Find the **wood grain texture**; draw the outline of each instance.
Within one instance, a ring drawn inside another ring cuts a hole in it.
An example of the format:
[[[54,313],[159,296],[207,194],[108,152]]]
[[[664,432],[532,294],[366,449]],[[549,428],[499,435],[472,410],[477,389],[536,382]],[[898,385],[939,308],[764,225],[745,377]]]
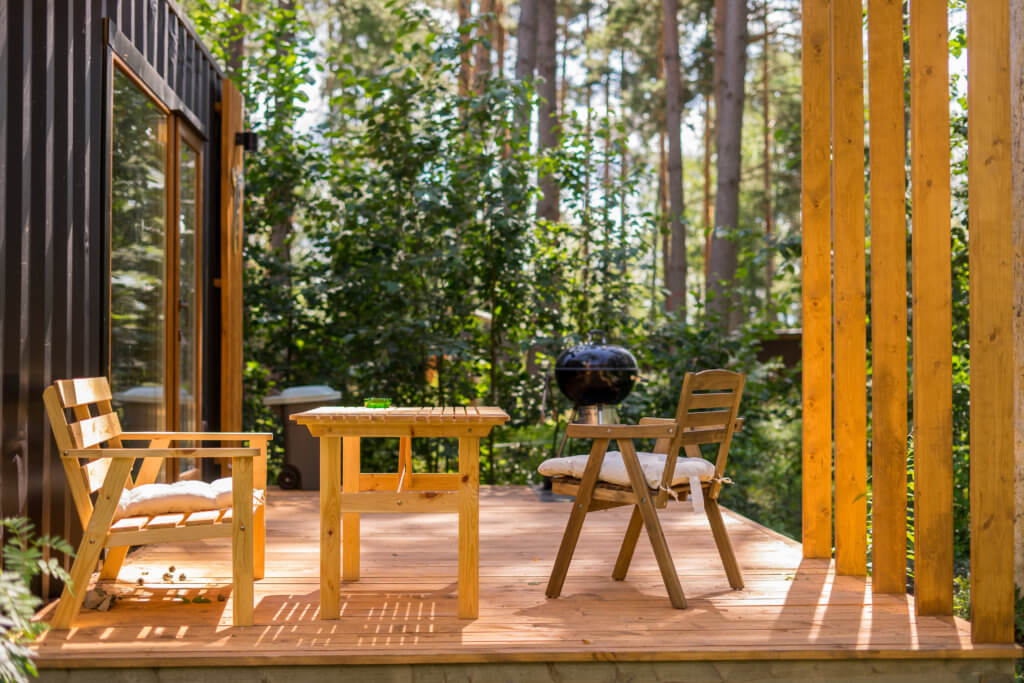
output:
[[[873,590],[881,592],[903,593],[906,587],[907,429],[907,331],[906,300],[907,278],[906,262],[904,84],[903,51],[903,13],[901,0],[868,0],[868,13],[871,247],[872,395],[872,529]]]
[[[914,481],[915,557],[915,591],[918,609],[925,614],[952,615],[953,548],[952,377],[952,303],[950,245],[950,178],[947,8],[937,3],[912,3],[910,12],[911,150],[913,339],[913,404],[915,463]]]
[[[860,0],[831,0],[833,186],[832,211],[834,278],[834,307],[833,324],[834,346],[835,531],[837,569],[841,574],[866,575],[867,548],[866,363],[866,305],[864,183],[864,102],[862,48],[862,5]]]
[[[724,509],[722,513],[747,583],[743,591],[730,590],[705,518],[679,505],[660,520],[692,609],[678,611],[670,606],[650,544],[638,543],[626,583],[609,577],[632,508],[623,507],[590,515],[560,600],[545,599],[544,588],[571,503],[541,503],[527,487],[482,487],[480,502],[480,616],[475,622],[458,619],[456,527],[446,515],[374,515],[364,518],[363,580],[342,586],[343,618],[327,624],[319,619],[319,502],[316,492],[273,491],[269,499],[267,578],[256,585],[255,627],[231,627],[230,543],[228,539],[146,547],[130,554],[114,589],[125,594],[110,612],[82,611],[72,632],[47,632],[34,646],[40,667],[269,666],[498,661],[821,660],[1017,657],[1021,650],[1012,646],[972,644],[967,621],[916,615],[912,596],[873,593],[869,578],[838,576],[831,561],[802,559],[801,546]],[[162,584],[159,578],[172,563],[188,580]],[[183,604],[179,598],[203,595],[210,604]],[[256,669],[240,669],[237,676],[259,675]],[[41,615],[52,616],[52,604]]]
[[[232,605],[233,623],[238,626],[253,626],[254,586],[254,536],[252,498],[253,484],[253,460],[249,458],[233,458],[231,463],[232,473],[232,587]]]
[[[969,215],[971,387],[970,399],[971,445],[971,600],[973,641],[984,643],[1011,643],[1014,635],[1013,530],[1014,423],[1013,338],[1013,270],[1009,28],[1008,2],[968,3],[968,171]]]
[[[342,449],[341,438],[320,438],[319,549],[320,614],[322,619],[335,619],[339,617],[338,597],[341,581],[341,512],[340,508]]]
[[[462,437],[458,441],[460,486],[458,494],[458,614],[461,619],[476,619],[479,615],[479,453],[479,437]]]
[[[1010,9],[1011,115],[1013,207],[1014,289],[1014,396],[1019,398],[1015,404],[1015,476],[1014,562],[1015,572],[1015,584],[1024,591],[1024,399],[1024,338],[1024,0],[1010,0]]]
[[[242,246],[244,233],[242,203],[243,197],[243,148],[235,143],[235,134],[243,131],[243,98],[237,87],[229,80],[223,80],[221,100],[220,244],[221,351],[220,366],[220,428],[225,431],[240,431],[242,427],[243,313],[243,275]]]
[[[358,512],[343,511],[341,515],[342,529],[342,576],[345,581],[358,581],[360,577],[360,516]],[[342,439],[343,455],[340,486],[343,492],[350,494],[359,493],[360,468],[360,437],[346,437]],[[329,486],[334,490],[338,489],[336,476],[325,485],[322,472],[321,477],[321,491],[325,486]],[[334,465],[330,465],[333,469],[337,469]]]
[[[802,292],[802,527],[803,552],[807,558],[829,558],[832,554],[832,360],[831,199],[830,83],[831,79],[830,0],[802,0],[802,55],[801,178],[802,254],[801,258]]]

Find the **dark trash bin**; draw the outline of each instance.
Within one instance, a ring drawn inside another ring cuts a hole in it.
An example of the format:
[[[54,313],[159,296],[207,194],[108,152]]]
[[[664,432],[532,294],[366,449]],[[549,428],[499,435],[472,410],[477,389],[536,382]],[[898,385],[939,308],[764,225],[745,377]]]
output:
[[[284,426],[284,464],[278,477],[278,485],[283,489],[318,490],[320,485],[319,440],[311,436],[307,428],[290,420],[290,415],[324,406],[335,404],[341,396],[339,392],[326,385],[307,385],[286,388],[280,394],[264,398],[264,404],[280,411]]]

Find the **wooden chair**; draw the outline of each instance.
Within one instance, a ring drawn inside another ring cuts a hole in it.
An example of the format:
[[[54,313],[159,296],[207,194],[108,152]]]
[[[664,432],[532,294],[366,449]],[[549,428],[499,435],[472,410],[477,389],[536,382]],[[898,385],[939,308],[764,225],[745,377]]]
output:
[[[233,624],[253,625],[254,579],[263,577],[265,548],[265,501],[268,433],[123,432],[117,414],[112,410],[110,388],[106,378],[57,380],[44,391],[44,403],[84,533],[70,573],[73,584],[64,589],[51,625],[55,629],[69,629],[81,606],[92,573],[103,549],[108,548],[99,578],[115,580],[130,546],[223,537],[232,539],[233,591]],[[232,466],[232,505],[218,510],[127,517],[113,522],[123,491],[154,482],[165,462],[172,458],[229,458]],[[251,448],[169,448],[174,441],[250,441]],[[124,447],[122,441],[148,441],[147,448]],[[132,478],[133,464],[142,460],[137,474]],[[254,496],[255,489],[263,489],[263,497]]]
[[[581,478],[562,476],[553,478],[553,492],[576,496],[546,592],[548,597],[555,598],[560,594],[587,512],[632,504],[633,512],[612,575],[617,581],[625,579],[641,529],[646,528],[673,608],[686,609],[686,601],[656,511],[673,499],[684,500],[692,494],[690,481],[674,484],[679,451],[683,448],[686,457],[701,458],[701,467],[711,476],[701,476],[700,490],[715,542],[732,589],[743,589],[743,582],[717,501],[723,483],[732,483],[723,476],[732,435],[743,423],[737,416],[745,379],[744,375],[723,370],[710,370],[685,376],[675,419],[643,418],[638,425],[568,425],[567,436],[594,440]],[[659,487],[651,487],[638,458],[633,442],[637,438],[656,438],[654,453],[666,454]],[[618,441],[630,486],[623,486],[600,480],[609,440]],[[717,457],[710,475],[711,464],[700,457],[700,444],[718,443]]]

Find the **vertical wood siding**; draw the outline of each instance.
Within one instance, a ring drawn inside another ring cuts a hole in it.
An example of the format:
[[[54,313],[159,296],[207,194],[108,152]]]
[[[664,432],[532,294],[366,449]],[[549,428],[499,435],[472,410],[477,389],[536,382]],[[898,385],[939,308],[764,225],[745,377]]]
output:
[[[169,84],[204,124],[208,138],[204,152],[203,186],[204,278],[204,418],[215,428],[219,419],[218,375],[208,370],[219,366],[219,294],[210,281],[219,274],[219,118],[213,108],[220,94],[221,75],[191,29],[180,20],[177,8],[166,0],[17,0],[0,3],[0,108],[0,267],[4,273],[0,306],[0,516],[28,515],[42,533],[60,535],[76,542],[81,533],[71,505],[43,409],[41,392],[55,378],[106,374],[106,342],[108,238],[105,201],[107,164],[104,18],[111,18],[158,73],[166,75],[178,52],[191,56],[177,67],[191,90],[185,91],[168,78]],[[49,595],[54,587],[43,583],[42,590]]]

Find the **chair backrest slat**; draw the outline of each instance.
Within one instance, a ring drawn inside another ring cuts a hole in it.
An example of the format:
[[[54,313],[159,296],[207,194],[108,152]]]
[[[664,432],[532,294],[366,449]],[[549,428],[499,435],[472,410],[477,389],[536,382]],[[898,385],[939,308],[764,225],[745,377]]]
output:
[[[713,409],[722,409],[731,407],[735,398],[734,393],[730,392],[719,392],[700,394],[691,394],[688,407],[692,410]]]
[[[118,416],[114,411],[85,419],[69,425],[71,435],[76,448],[90,448],[119,437],[122,432]]]
[[[111,400],[112,396],[108,381],[104,376],[103,377],[89,378],[62,380],[55,381],[55,385],[65,408],[73,408],[79,406]]]
[[[90,493],[95,493],[101,488],[112,462],[110,457],[91,461],[86,464],[81,466],[81,470]]]
[[[697,412],[687,411],[685,428],[706,427],[724,427],[728,424],[731,414],[731,410],[713,410]]]

